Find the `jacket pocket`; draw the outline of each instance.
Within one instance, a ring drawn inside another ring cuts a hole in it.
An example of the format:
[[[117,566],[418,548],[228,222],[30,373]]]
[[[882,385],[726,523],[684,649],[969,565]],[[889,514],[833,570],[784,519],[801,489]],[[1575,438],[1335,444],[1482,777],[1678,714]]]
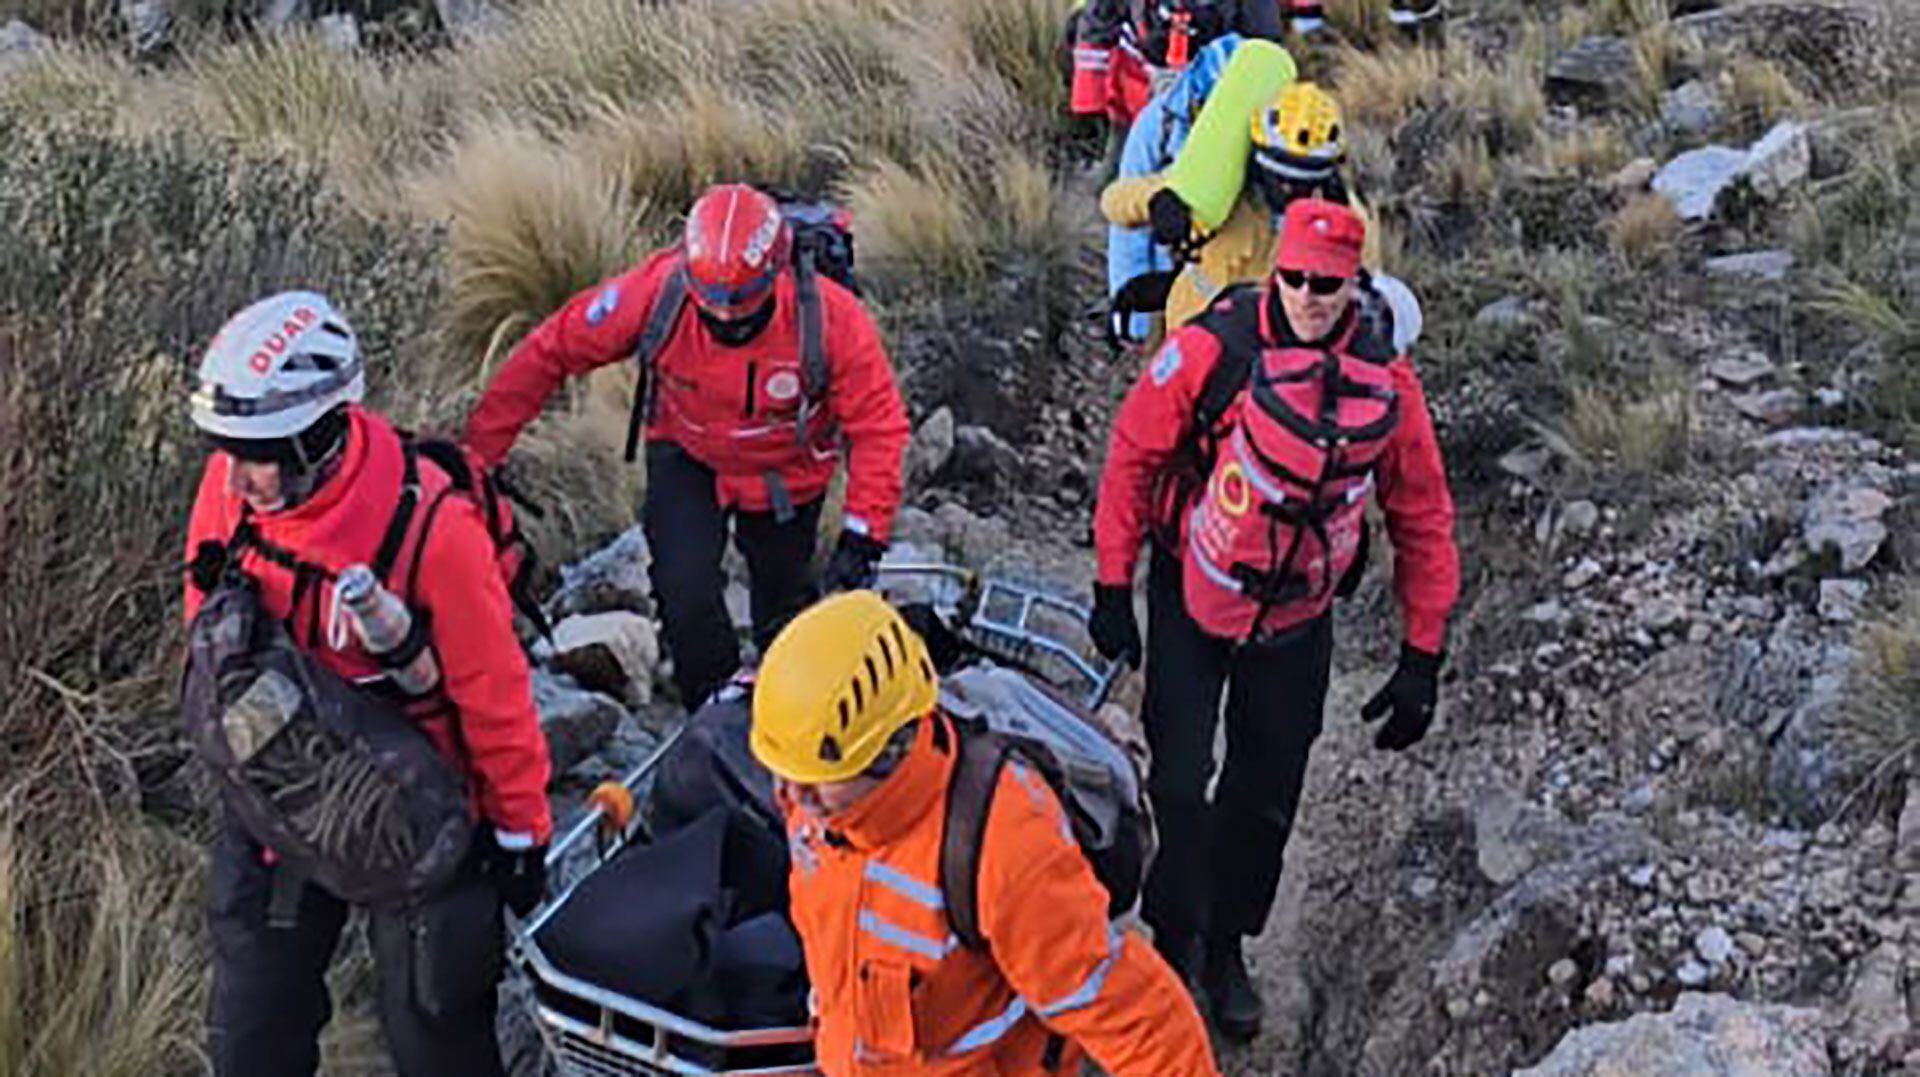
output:
[[[406,913],[411,988],[416,1006],[431,1018],[444,1018],[463,1013],[494,992],[504,965],[504,941],[500,899],[493,884],[470,876]]]
[[[917,1048],[912,1007],[913,973],[908,965],[880,960],[867,960],[860,965],[855,992],[855,1019],[858,1050],[862,1057],[874,1061],[897,1060],[911,1057]]]

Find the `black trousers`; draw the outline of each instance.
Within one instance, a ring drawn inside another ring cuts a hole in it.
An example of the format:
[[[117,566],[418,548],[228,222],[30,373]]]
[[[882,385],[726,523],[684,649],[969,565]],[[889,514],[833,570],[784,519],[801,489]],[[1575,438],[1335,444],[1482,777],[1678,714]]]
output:
[[[1205,633],[1188,614],[1181,594],[1181,563],[1156,547],[1149,572],[1145,723],[1152,757],[1149,791],[1160,829],[1161,847],[1145,885],[1142,914],[1160,939],[1259,934],[1271,910],[1311,748],[1322,727],[1332,648],[1331,616],[1324,616],[1270,642],[1241,644]],[[1226,751],[1217,787],[1209,801],[1208,783],[1214,771],[1214,746],[1223,686],[1226,691]]]
[[[782,626],[817,596],[812,567],[821,500],[798,506],[784,523],[771,512],[727,511],[718,504],[714,472],[672,442],[651,441],[646,450],[648,480],[641,517],[651,556],[651,582],[659,605],[667,648],[673,659],[675,684],[682,702],[691,710],[735,673],[740,664],[739,644],[724,602],[726,578],[721,564],[730,529],[748,565],[751,615],[756,642],[763,650]]]
[[[318,1039],[333,1010],[324,978],[350,911],[349,905],[316,885],[307,885],[301,895],[292,927],[269,926],[269,912],[275,868],[261,861],[261,847],[231,820],[212,850],[210,915],[214,975],[209,1016],[209,1051],[216,1077],[310,1077],[319,1067]],[[505,964],[501,899],[490,881],[465,873],[441,893],[411,909],[369,910],[381,1025],[398,1071],[404,1077],[502,1077],[503,1071],[495,1035],[496,989]]]

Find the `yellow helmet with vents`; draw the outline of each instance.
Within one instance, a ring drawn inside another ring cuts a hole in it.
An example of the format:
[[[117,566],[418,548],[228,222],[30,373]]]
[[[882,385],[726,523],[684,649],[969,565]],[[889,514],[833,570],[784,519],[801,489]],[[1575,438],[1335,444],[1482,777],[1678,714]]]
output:
[[[778,635],[765,654],[754,686],[750,746],[756,758],[777,776],[807,784],[841,781],[856,777],[870,766],[897,730],[932,711],[937,699],[937,676],[924,642],[889,603],[873,591],[850,591],[828,597],[795,617]]]

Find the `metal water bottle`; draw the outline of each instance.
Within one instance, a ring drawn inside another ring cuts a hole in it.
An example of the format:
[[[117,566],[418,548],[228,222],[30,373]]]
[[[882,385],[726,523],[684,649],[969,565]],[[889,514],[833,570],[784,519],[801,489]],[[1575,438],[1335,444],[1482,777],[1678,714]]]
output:
[[[423,647],[408,661],[401,662],[396,653],[407,639],[412,626],[412,615],[404,602],[384,587],[367,565],[353,565],[341,570],[335,581],[336,597],[355,633],[368,653],[380,662],[397,688],[408,696],[423,696],[433,691],[440,683],[440,671],[431,647]]]

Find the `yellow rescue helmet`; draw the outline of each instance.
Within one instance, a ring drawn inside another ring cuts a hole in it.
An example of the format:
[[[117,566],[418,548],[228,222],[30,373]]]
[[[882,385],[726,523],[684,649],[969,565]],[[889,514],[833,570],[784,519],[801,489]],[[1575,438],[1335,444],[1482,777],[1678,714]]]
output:
[[[1257,158],[1292,162],[1304,167],[1328,168],[1338,165],[1345,157],[1344,133],[1340,106],[1334,97],[1312,82],[1294,81],[1284,86],[1267,106],[1255,112],[1251,122],[1254,151]]]
[[[778,635],[764,656],[753,691],[750,747],[755,757],[773,773],[790,781],[810,784],[848,780],[864,772],[898,729],[932,711],[937,699],[937,677],[924,642],[886,600],[873,591],[850,591],[828,597],[796,616]]]

